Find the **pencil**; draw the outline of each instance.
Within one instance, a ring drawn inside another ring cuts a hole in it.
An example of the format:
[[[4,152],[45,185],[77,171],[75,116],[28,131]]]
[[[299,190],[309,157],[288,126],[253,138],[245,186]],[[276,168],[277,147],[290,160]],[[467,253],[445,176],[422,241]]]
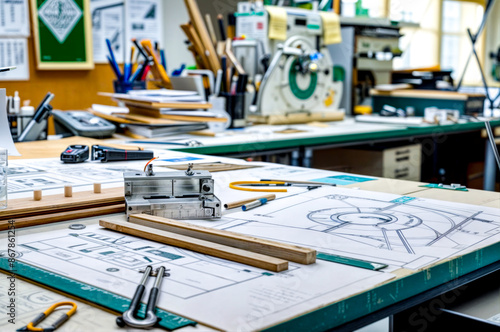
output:
[[[139,44],[135,38],[133,38],[132,41],[140,53],[145,59],[149,61],[149,57]]]
[[[226,40],[226,34],[224,26],[223,15],[221,14],[220,13],[217,17],[219,27],[219,31],[221,36],[221,40],[223,41]]]
[[[276,195],[274,194],[269,194],[261,196],[238,201],[232,202],[223,205],[227,209],[231,209],[243,206],[244,205],[247,203],[264,198],[268,201],[274,200],[276,197]]]

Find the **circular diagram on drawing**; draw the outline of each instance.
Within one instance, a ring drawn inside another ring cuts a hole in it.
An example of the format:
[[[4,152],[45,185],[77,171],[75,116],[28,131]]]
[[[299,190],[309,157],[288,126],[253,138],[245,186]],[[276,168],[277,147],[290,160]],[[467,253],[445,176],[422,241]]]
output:
[[[410,242],[414,245],[424,245],[436,237],[435,231],[424,226],[421,218],[411,214],[392,210],[385,210],[380,208],[366,207],[338,207],[313,211],[308,214],[308,219],[325,226],[322,231],[327,233],[339,235],[346,239],[350,239],[357,242],[364,242],[365,244],[379,248],[393,249],[395,247],[404,247],[405,251],[412,252]],[[419,228],[418,232],[411,232],[414,228]]]
[[[353,229],[364,230],[368,227],[371,228],[389,230],[401,230],[415,227],[422,224],[422,220],[415,216],[409,214],[398,212],[385,212],[375,208],[349,208],[335,208],[319,210],[309,213],[308,218],[316,222],[329,225],[348,226]]]

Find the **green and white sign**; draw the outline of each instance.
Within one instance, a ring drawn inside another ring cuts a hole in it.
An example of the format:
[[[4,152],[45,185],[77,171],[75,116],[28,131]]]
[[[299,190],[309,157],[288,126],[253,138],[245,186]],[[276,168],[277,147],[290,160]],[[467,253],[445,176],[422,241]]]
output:
[[[33,24],[35,32],[35,46],[37,58],[38,69],[93,69],[92,52],[91,26],[89,10],[89,0],[32,0],[33,12]]]

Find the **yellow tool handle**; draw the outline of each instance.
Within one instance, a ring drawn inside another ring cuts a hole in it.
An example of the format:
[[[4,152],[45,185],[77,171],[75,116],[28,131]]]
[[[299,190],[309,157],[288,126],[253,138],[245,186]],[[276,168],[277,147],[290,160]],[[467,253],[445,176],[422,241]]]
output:
[[[237,181],[229,184],[229,187],[232,189],[245,191],[258,192],[287,192],[287,189],[258,189],[252,188],[240,187],[237,185],[250,184],[283,184],[286,182],[270,181]]]
[[[70,310],[63,314],[63,316],[58,319],[52,326],[54,330],[67,320],[76,312],[77,308],[76,303],[69,301],[65,301],[56,303],[40,314],[31,322],[26,326],[27,330],[31,331],[42,332],[46,329],[34,326],[41,322],[53,312],[57,307],[68,305],[73,307]]]
[[[145,50],[148,54],[150,56],[153,58],[154,66],[152,66],[153,73],[157,73],[162,82],[165,86],[165,88],[170,89],[172,89],[172,85],[169,77],[162,65],[160,63],[157,57],[152,44],[150,40],[146,39],[140,42],[141,45]]]

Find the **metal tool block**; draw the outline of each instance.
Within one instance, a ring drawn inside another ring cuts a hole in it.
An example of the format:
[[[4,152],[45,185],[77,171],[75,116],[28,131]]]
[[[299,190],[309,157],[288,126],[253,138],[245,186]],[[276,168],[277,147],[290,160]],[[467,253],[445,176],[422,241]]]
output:
[[[221,202],[214,194],[214,181],[211,175],[208,171],[192,171],[190,166],[187,171],[158,172],[154,174],[151,163],[146,172],[124,172],[124,181],[126,208],[127,216],[134,214],[148,214],[167,218],[178,219],[198,219],[221,218]]]

